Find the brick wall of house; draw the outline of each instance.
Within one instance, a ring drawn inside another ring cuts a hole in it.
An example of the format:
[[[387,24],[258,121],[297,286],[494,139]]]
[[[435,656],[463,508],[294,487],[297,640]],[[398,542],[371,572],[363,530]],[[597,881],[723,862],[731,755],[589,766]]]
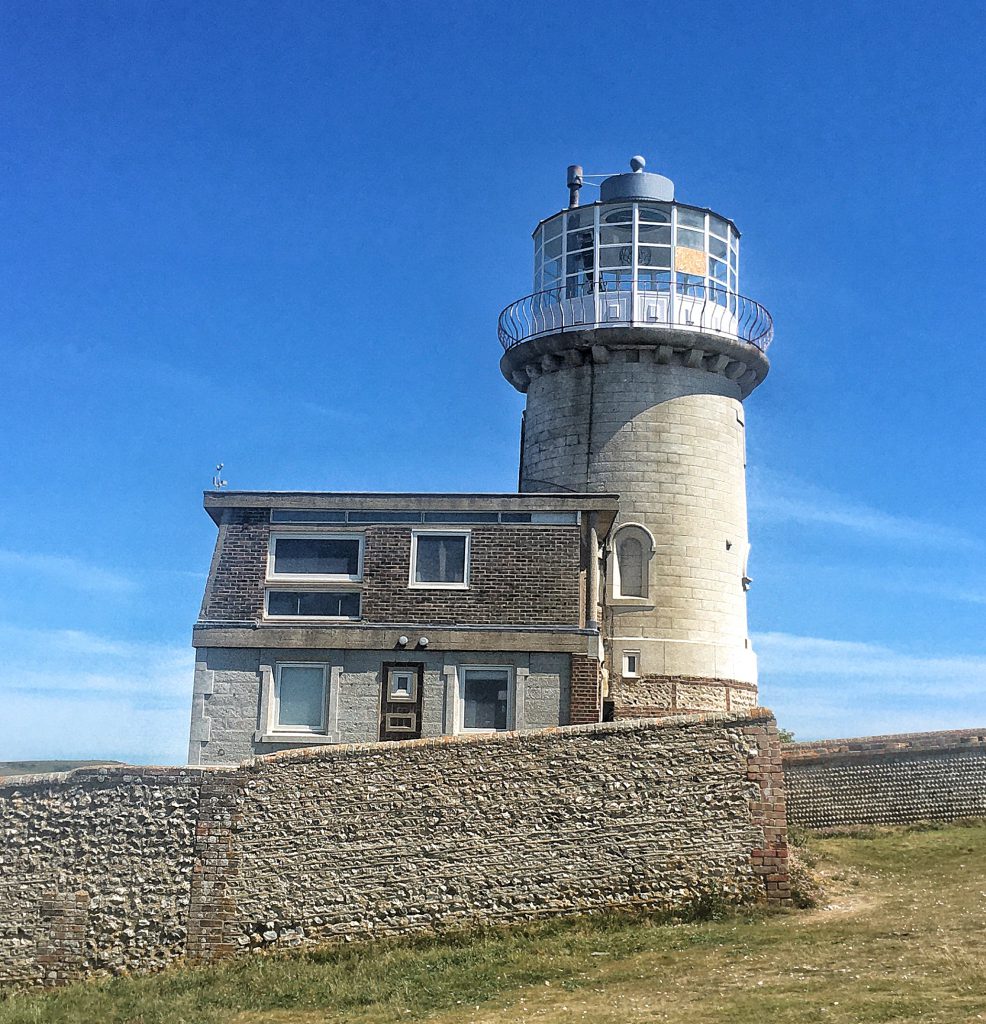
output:
[[[410,526],[370,526],[365,529],[363,616],[365,622],[443,625],[580,625],[580,534],[577,526],[472,526],[469,588],[465,590],[421,590],[408,588],[411,546]],[[266,509],[229,509],[217,543],[221,545],[205,599],[204,620],[246,620],[262,618],[270,526]]]

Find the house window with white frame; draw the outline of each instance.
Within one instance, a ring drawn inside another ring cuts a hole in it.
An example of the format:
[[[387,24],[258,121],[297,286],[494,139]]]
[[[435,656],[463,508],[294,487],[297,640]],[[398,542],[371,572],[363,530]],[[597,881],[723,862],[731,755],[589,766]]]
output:
[[[640,673],[640,652],[626,650],[623,653],[622,676],[626,677],[638,677]]]
[[[272,732],[325,734],[327,725],[327,677],[326,666],[321,664],[295,664],[285,663],[276,666],[272,723]]]
[[[514,711],[514,691],[513,670],[507,667],[464,666],[459,669],[459,728],[461,732],[482,732],[505,731],[512,728]]]
[[[426,588],[464,589],[468,587],[470,546],[471,536],[469,531],[412,531],[410,578],[409,585],[413,587]]]
[[[270,543],[268,567],[268,579],[275,580],[356,582],[362,580],[363,547],[363,534],[273,534]]]

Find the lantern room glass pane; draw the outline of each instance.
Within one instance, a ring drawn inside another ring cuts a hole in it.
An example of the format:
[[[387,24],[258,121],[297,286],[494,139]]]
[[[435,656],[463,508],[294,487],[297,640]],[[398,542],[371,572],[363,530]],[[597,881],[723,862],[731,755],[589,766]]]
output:
[[[600,267],[628,267],[632,265],[632,246],[628,245],[621,246],[611,246],[600,249]]]
[[[638,289],[642,291],[657,291],[667,293],[670,289],[671,273],[669,269],[647,270],[641,268],[638,272]]]
[[[546,222],[543,226],[543,234],[545,239],[549,239],[557,236],[562,233],[563,221],[563,216],[558,216]]]
[[[709,232],[718,236],[725,240],[728,236],[729,228],[727,222],[723,219],[710,213],[709,218]]]
[[[601,245],[614,244],[619,244],[632,242],[632,224],[624,225],[605,225],[600,227],[599,237]]]
[[[726,259],[728,247],[725,241],[710,235],[709,240],[709,251],[712,255],[722,259]]]
[[[679,227],[677,231],[677,245],[697,250],[704,250],[705,246],[703,233],[690,229]]]
[[[594,213],[592,208],[590,207],[581,210],[569,211],[567,215],[567,226],[569,231],[582,227],[592,227],[594,222]]]
[[[619,207],[617,208],[605,210],[601,215],[600,220],[601,224],[609,224],[632,223],[633,215],[632,207]]]
[[[566,269],[568,274],[571,274],[587,270],[592,270],[594,265],[594,255],[591,249],[568,256]]]
[[[704,230],[705,224],[705,214],[700,211],[679,207],[678,210],[678,222],[679,226],[686,226],[699,228]]]
[[[594,233],[592,229],[581,229],[567,234],[567,248],[569,253],[586,248],[592,248],[594,239]]]
[[[556,280],[562,276],[562,262],[559,258],[545,263],[543,269],[543,276],[545,280]]]
[[[670,208],[666,206],[647,205],[641,204],[639,207],[639,221],[651,223],[670,224]]]
[[[671,268],[671,246],[638,246],[638,265],[641,267]]]
[[[551,259],[561,255],[562,247],[562,240],[560,236],[545,243],[543,251],[543,255],[545,259]]]
[[[670,225],[658,225],[640,224],[638,227],[638,242],[643,243],[648,242],[670,244],[671,240],[671,230]]]
[[[709,275],[716,280],[724,282],[727,280],[727,268],[725,263],[710,257],[709,262]]]

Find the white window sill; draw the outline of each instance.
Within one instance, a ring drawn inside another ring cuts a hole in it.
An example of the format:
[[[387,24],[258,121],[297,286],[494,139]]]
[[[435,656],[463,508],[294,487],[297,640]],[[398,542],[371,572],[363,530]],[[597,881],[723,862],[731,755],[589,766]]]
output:
[[[409,584],[409,589],[428,590],[468,590],[470,586],[466,583],[442,583],[420,582],[413,582]]]
[[[264,621],[278,623],[349,623],[362,621],[362,617],[334,616],[280,616],[264,615]]]
[[[332,744],[338,742],[335,738],[323,733],[303,733],[277,732],[267,733],[256,731],[254,737],[255,742],[270,743],[293,744],[308,746]]]
[[[362,575],[353,576],[347,575],[330,575],[300,574],[282,575],[268,574],[265,581],[268,586],[288,583],[295,584],[323,584],[328,583],[337,584],[358,584],[363,582]]]

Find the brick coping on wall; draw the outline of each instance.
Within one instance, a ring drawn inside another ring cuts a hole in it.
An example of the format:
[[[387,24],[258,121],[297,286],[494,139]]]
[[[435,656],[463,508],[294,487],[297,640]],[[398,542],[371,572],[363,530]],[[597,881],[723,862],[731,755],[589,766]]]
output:
[[[747,724],[752,720],[771,720],[775,717],[769,709],[758,707],[735,713],[710,712],[653,717],[625,718],[618,721],[471,735],[453,735],[405,740],[322,745],[283,750],[255,756],[235,765],[148,766],[138,765],[85,766],[54,773],[0,776],[0,789],[18,788],[64,782],[86,778],[108,778],[139,782],[149,777],[188,779],[234,773],[241,769],[278,761],[330,760],[337,757],[388,750],[461,744],[519,743],[535,737],[595,734],[601,735],[707,724]]]
[[[882,735],[863,737],[796,742],[782,744],[782,755],[785,768],[825,761],[851,761],[888,756],[919,755],[932,752],[966,750],[986,750],[986,727],[954,730]]]

